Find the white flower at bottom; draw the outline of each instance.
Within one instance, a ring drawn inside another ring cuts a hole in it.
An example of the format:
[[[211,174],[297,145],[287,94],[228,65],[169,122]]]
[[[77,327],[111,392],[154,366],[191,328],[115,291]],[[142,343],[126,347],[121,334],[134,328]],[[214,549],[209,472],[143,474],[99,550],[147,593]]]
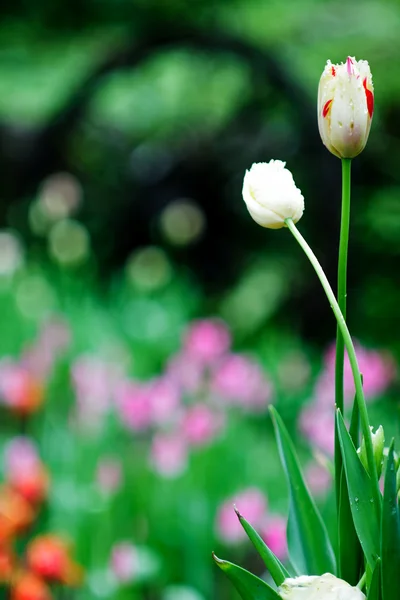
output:
[[[358,587],[353,587],[345,581],[336,577],[329,573],[319,576],[302,576],[295,578],[287,578],[277,590],[283,600],[365,600],[365,596]]]
[[[290,171],[284,167],[286,163],[279,160],[272,160],[268,163],[255,163],[245,174],[242,193],[249,212],[255,221],[263,227],[274,229],[285,227],[285,219],[291,218],[295,224],[302,216],[304,209],[304,197],[296,186]]]

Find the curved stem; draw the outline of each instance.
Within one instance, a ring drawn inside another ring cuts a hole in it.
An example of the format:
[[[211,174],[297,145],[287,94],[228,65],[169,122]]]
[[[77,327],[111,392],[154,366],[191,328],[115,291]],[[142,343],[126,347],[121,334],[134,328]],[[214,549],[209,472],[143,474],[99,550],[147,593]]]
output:
[[[350,198],[351,176],[351,159],[342,159],[342,203],[338,269],[338,275],[337,298],[342,315],[346,320],[347,275],[347,264],[350,216]],[[337,330],[335,378],[335,393],[336,405],[343,414],[344,402],[344,341],[338,325]]]
[[[357,403],[359,408],[361,425],[365,442],[369,472],[373,483],[374,500],[377,512],[380,512],[381,501],[376,466],[374,458],[373,447],[368,415],[364,396],[361,376],[353,343],[343,315],[327,278],[322,268],[312,250],[298,230],[291,219],[286,219],[285,223],[305,253],[312,265],[321,283],[336,318],[349,358],[355,385]]]

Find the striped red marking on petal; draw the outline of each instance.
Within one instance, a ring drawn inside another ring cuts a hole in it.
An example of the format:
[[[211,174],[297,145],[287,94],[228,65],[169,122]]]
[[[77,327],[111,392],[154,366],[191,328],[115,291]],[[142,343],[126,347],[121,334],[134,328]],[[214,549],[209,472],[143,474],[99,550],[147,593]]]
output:
[[[336,74],[336,70],[334,66],[332,65],[331,69],[332,75],[333,76],[337,75]]]
[[[367,104],[367,107],[370,118],[372,118],[374,107],[374,96],[372,91],[367,88],[367,78],[364,78],[363,82],[363,86],[365,91]]]
[[[322,111],[322,116],[325,118],[328,114],[333,100],[331,99],[325,103],[325,104]]]
[[[348,75],[351,76],[354,74],[354,70],[353,61],[351,57],[348,57],[346,61]]]

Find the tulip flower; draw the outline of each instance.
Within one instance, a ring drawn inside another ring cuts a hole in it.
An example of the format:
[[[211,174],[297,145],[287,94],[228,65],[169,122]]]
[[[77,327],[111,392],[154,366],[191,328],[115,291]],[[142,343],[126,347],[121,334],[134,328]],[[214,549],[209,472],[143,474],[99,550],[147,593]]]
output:
[[[345,581],[336,577],[329,573],[319,576],[302,576],[294,578],[288,578],[283,582],[278,591],[282,600],[365,600],[365,596],[358,587],[353,587]]]
[[[246,173],[244,178],[242,194],[250,214],[257,223],[266,228],[277,229],[285,227],[285,219],[291,218],[295,224],[302,216],[304,209],[304,197],[296,186],[290,171],[284,167],[286,163],[279,160],[272,160],[268,163],[255,163]]]
[[[340,158],[354,158],[363,150],[366,144],[370,130],[374,107],[374,92],[369,64],[363,60],[357,61],[352,57],[348,57],[345,64],[335,65],[328,60],[320,80],[318,94],[318,122],[319,130],[323,143],[331,153]]]

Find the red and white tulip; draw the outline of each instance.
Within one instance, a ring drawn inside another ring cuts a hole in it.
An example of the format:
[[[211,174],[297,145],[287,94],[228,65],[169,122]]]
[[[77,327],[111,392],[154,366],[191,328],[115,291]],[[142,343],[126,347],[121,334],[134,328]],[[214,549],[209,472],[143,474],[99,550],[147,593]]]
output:
[[[334,65],[328,60],[320,80],[318,95],[318,122],[319,130],[323,143],[331,153],[340,158],[352,158],[358,155],[365,147],[370,131],[374,107],[374,92],[371,73],[368,62],[363,60],[358,61],[353,57],[348,57],[345,64]]]

